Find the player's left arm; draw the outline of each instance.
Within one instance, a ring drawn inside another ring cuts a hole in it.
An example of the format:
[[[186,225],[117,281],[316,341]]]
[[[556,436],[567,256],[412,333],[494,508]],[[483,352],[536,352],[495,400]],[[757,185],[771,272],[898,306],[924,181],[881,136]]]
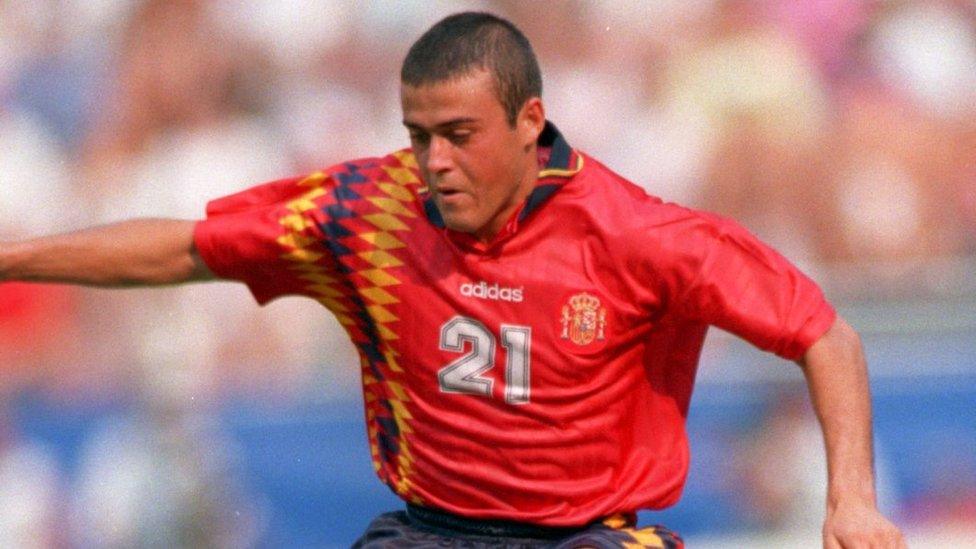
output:
[[[902,548],[906,546],[900,530],[879,513],[877,507],[874,478],[871,407],[867,368],[859,336],[851,326],[838,316],[832,327],[810,347],[798,362],[804,372],[813,404],[823,431],[827,455],[828,475],[827,514],[823,529],[823,545],[828,549],[873,547]]]

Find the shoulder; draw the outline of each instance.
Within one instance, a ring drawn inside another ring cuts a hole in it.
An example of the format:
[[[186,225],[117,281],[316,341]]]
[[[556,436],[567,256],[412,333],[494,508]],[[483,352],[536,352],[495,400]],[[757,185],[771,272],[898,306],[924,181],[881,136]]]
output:
[[[379,157],[368,157],[345,161],[331,166],[321,171],[327,176],[334,179],[337,184],[345,185],[361,183],[372,183],[389,182],[402,185],[420,185],[420,179],[418,165],[412,152],[408,149],[404,149]]]
[[[584,168],[576,179],[573,193],[581,204],[602,224],[624,232],[629,236],[665,239],[696,235],[702,238],[714,238],[737,224],[733,220],[711,213],[664,200],[617,173],[590,156],[584,155]]]
[[[381,157],[367,157],[344,161],[300,177],[282,181],[285,188],[280,191],[287,201],[302,202],[307,206],[314,204],[321,207],[338,204],[352,212],[371,204],[375,206],[378,200],[390,199],[402,202],[413,202],[422,185],[414,155],[406,148]]]
[[[345,161],[313,172],[262,183],[227,196],[215,199],[207,204],[207,218],[219,215],[246,213],[273,208],[285,208],[300,213],[338,202],[351,207],[372,197],[392,197],[404,202],[412,202],[421,187],[421,182],[415,159],[409,150],[402,150],[380,157],[368,157]]]
[[[694,278],[706,259],[716,249],[730,246],[747,253],[752,246],[744,245],[754,240],[745,229],[734,220],[709,212],[666,201],[648,192],[590,157],[585,157],[586,167],[579,175],[574,194],[578,208],[589,220],[589,231],[600,235],[607,252],[624,261],[624,266],[646,281],[662,281],[674,278],[685,280]]]
[[[326,203],[333,202],[340,202],[356,211],[364,212],[378,208],[384,211],[401,210],[408,205],[411,210],[418,208],[419,196],[424,187],[414,155],[408,148],[380,157],[361,158],[336,164],[320,172],[321,184],[325,192],[321,200]]]

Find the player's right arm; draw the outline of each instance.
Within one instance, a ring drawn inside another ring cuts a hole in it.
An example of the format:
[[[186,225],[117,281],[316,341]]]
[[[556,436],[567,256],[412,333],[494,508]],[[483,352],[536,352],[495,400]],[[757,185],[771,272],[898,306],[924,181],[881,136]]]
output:
[[[201,259],[194,246],[194,221],[167,219],[135,219],[58,235],[13,242],[0,242],[0,281],[12,280],[63,283],[105,287],[151,286],[208,280],[216,278]]]

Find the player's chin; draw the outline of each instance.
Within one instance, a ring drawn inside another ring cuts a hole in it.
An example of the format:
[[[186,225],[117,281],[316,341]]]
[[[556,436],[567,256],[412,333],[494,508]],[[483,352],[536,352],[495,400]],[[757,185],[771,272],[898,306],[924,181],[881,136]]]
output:
[[[441,214],[446,227],[454,231],[466,233],[474,233],[482,226],[474,219],[470,215],[466,215],[461,212],[453,212],[448,209],[447,211],[442,211]]]
[[[449,215],[442,215],[445,226],[454,231],[468,233],[472,233],[475,231],[475,227],[469,222],[463,219],[456,219]]]

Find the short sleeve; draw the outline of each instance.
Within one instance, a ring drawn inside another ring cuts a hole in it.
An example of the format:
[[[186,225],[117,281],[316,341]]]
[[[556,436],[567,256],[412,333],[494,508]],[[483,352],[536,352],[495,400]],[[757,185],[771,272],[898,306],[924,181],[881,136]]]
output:
[[[684,269],[691,277],[683,283],[675,305],[679,315],[716,326],[742,337],[758,347],[790,360],[800,358],[833,324],[836,314],[817,284],[786,259],[735,222],[715,216],[700,214],[698,222],[684,240],[691,249],[697,269]]]
[[[321,173],[309,177],[285,179],[260,185],[236,194],[214,200],[207,205],[207,219],[197,222],[194,231],[194,244],[200,256],[213,273],[221,278],[240,281],[246,284],[259,304],[264,304],[279,296],[301,293],[306,283],[296,276],[296,264],[308,260],[319,260],[328,253],[318,228],[315,198],[323,195],[322,182],[326,179]]]

